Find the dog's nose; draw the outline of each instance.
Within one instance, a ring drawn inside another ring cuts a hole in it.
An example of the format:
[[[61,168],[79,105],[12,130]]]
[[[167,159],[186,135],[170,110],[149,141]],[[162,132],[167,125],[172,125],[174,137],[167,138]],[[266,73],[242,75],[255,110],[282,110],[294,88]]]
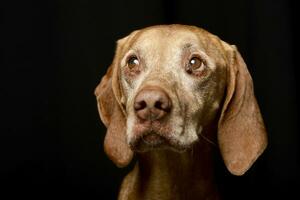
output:
[[[144,120],[159,120],[171,111],[172,104],[170,99],[166,92],[161,88],[152,86],[152,87],[143,88],[137,95],[134,102],[134,107],[137,117]]]

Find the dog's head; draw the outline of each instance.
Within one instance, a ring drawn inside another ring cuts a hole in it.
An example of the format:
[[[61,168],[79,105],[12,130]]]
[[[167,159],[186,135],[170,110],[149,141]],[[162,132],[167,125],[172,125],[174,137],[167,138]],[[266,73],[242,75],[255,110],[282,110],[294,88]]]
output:
[[[229,171],[237,175],[243,174],[253,163],[266,147],[267,141],[264,125],[254,94],[252,80],[245,64],[237,49],[204,30],[196,27],[179,25],[167,25],[165,26],[155,26],[133,32],[128,36],[118,41],[115,57],[112,64],[96,89],[95,93],[97,97],[100,116],[103,122],[108,128],[104,143],[105,151],[118,166],[126,166],[132,158],[133,151],[141,152],[163,148],[170,148],[176,151],[184,151],[203,138],[208,137],[206,127],[216,126],[218,142],[222,156]]]

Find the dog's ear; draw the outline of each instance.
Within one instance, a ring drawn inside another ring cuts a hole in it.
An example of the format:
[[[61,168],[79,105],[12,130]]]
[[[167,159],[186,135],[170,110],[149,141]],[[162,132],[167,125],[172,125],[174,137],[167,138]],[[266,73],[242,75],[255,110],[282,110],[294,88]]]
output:
[[[256,99],[254,95],[252,79],[242,58],[235,46],[231,46],[224,42],[224,46],[228,57],[227,76],[227,90],[221,114],[218,125],[218,141],[222,157],[228,170],[235,175],[240,175],[244,174],[261,154],[267,146],[267,136],[263,120]]]
[[[133,153],[128,144],[126,140],[126,117],[120,102],[121,95],[119,81],[119,64],[120,50],[122,46],[122,41],[119,41],[117,49],[114,60],[112,64],[107,71],[107,72],[95,90],[95,94],[97,99],[97,104],[100,117],[102,121],[107,128],[107,131],[104,142],[104,149],[109,158],[119,167],[123,167],[127,166],[132,159]]]

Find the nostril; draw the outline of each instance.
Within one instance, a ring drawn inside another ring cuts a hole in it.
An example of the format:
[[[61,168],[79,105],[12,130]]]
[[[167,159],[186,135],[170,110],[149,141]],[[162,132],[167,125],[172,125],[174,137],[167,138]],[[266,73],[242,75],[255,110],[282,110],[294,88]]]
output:
[[[164,101],[156,101],[154,107],[160,110],[162,110],[166,112],[169,112],[170,110],[170,103],[168,101],[162,102]]]
[[[158,109],[163,110],[162,106],[162,102],[160,101],[156,101],[154,107]]]
[[[147,107],[147,103],[143,100],[141,101],[135,102],[134,104],[134,108],[136,111],[141,110],[142,110]]]

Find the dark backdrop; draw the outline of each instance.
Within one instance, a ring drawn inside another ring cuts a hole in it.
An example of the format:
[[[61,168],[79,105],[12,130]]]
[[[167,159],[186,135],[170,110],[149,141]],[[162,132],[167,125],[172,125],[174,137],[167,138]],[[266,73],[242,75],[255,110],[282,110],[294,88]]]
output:
[[[218,171],[221,188],[229,199],[288,199],[293,194],[298,194],[299,170],[299,143],[298,108],[296,90],[299,70],[296,65],[297,54],[295,53],[297,36],[296,25],[297,11],[295,2],[283,0],[242,0],[224,1],[210,0],[200,1],[160,0],[142,1],[138,0],[128,1],[75,0],[71,1],[26,1],[10,1],[3,6],[4,12],[1,28],[1,46],[4,50],[4,57],[0,71],[1,89],[1,155],[1,190],[12,196],[45,197],[49,196],[62,197],[94,196],[98,199],[115,199],[122,177],[132,168],[117,169],[103,152],[104,127],[99,120],[93,91],[101,77],[112,60],[116,40],[127,35],[133,30],[150,25],[176,23],[190,24],[202,27],[219,36],[229,43],[237,45],[246,62],[254,80],[256,94],[269,133],[269,145],[267,150],[254,166],[242,177],[235,177],[229,174],[221,163]]]

